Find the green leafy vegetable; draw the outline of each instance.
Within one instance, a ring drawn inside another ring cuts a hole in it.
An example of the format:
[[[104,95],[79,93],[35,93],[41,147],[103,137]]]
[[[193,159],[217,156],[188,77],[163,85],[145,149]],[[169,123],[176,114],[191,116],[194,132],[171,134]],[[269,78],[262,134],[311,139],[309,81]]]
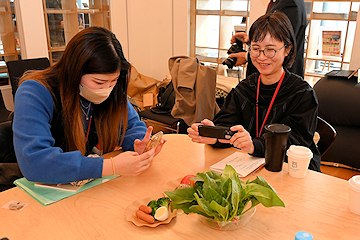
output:
[[[157,201],[157,205],[158,203],[159,207],[163,206],[168,207],[168,206],[170,203],[170,198],[166,197],[161,197],[163,198],[159,198]]]
[[[150,215],[154,216],[156,211],[159,207],[156,200],[153,200],[149,202],[147,206],[151,207],[152,209],[152,213],[151,211]]]
[[[147,206],[151,207],[152,209],[152,213],[151,211],[150,215],[154,216],[156,212],[157,209],[162,206],[168,207],[168,206],[170,203],[170,198],[166,197],[161,197],[163,198],[158,198],[160,199],[150,201]]]
[[[258,177],[252,181],[248,180],[246,183],[240,180],[236,171],[232,166],[227,164],[222,174],[212,171],[206,171],[201,173],[197,173],[195,178],[191,178],[196,181],[194,188],[189,188],[177,189],[173,191],[166,191],[165,194],[172,200],[171,209],[182,209],[186,214],[195,213],[220,221],[231,221],[234,217],[238,217],[257,205],[261,204],[266,207],[279,206],[285,207],[283,201],[278,197],[276,192],[264,178]],[[251,203],[250,207],[246,206]]]

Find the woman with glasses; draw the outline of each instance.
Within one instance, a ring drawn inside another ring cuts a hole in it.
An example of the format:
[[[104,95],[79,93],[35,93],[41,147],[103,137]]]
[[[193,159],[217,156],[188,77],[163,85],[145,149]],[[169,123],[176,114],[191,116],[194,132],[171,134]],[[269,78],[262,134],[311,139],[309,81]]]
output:
[[[289,71],[295,73],[304,78],[304,52],[305,34],[305,30],[307,25],[306,10],[304,0],[271,0],[268,6],[266,13],[272,13],[278,11],[283,12],[289,19],[292,25],[296,41],[297,48],[296,55],[294,62]],[[235,66],[241,66],[247,62],[246,71],[247,76],[253,73],[258,71],[251,62],[251,58],[244,52],[240,52],[238,53],[233,53],[229,55],[229,59],[230,58],[236,57],[237,61],[236,60]],[[243,32],[235,33],[230,40],[232,44],[236,42],[235,38],[237,38],[244,43],[248,43],[249,39],[247,34]]]
[[[314,91],[309,84],[297,75],[288,71],[295,59],[296,47],[296,41],[291,24],[286,15],[280,12],[265,14],[255,21],[250,29],[249,36],[250,42],[248,50],[252,61],[259,72],[251,75],[241,82],[229,93],[221,110],[214,118],[213,122],[207,119],[202,120],[201,124],[208,125],[229,126],[231,131],[236,131],[230,140],[210,138],[199,136],[198,129],[199,123],[193,124],[187,131],[194,142],[211,144],[215,147],[225,147],[234,146],[254,156],[265,157],[265,141],[262,135],[264,131],[264,126],[271,123],[280,123],[289,126],[291,130],[288,142],[288,147],[293,144],[305,146],[311,149],[314,156],[308,168],[320,171],[320,154],[313,140],[317,124],[318,102]]]

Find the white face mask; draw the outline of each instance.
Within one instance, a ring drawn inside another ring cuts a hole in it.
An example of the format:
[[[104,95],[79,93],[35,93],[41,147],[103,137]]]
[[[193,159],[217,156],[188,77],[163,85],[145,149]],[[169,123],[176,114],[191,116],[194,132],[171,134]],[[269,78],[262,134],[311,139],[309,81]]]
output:
[[[91,89],[85,85],[81,83],[80,83],[79,87],[80,91],[80,95],[89,101],[95,104],[99,104],[103,102],[108,98],[112,91],[114,87],[115,86],[109,87],[111,88],[97,89]]]

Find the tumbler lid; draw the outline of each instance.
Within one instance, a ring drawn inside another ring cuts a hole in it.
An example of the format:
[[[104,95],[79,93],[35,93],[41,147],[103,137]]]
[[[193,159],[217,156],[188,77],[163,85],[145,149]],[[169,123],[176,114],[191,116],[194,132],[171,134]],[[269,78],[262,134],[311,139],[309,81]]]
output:
[[[309,233],[305,231],[301,231],[297,232],[295,236],[295,240],[313,240],[313,236]]]
[[[279,133],[287,133],[291,131],[291,128],[288,126],[283,124],[279,124],[273,123],[274,124],[269,124],[265,126],[265,129],[270,132]]]

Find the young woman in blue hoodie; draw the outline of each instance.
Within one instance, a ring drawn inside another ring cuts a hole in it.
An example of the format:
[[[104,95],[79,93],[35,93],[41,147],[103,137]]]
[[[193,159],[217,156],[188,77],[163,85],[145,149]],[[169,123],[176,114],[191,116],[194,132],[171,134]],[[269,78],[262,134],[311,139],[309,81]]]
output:
[[[92,27],[84,30],[75,35],[67,45],[63,55],[57,63],[45,70],[28,72],[22,77],[14,99],[15,107],[13,125],[15,153],[22,173],[30,181],[46,183],[66,183],[116,174],[130,176],[138,175],[149,167],[152,159],[161,149],[165,141],[162,139],[158,147],[144,153],[144,149],[151,136],[152,127],[147,128],[127,99],[127,89],[130,71],[130,65],[124,57],[121,46],[114,34],[104,28]],[[95,146],[100,150],[101,154],[112,152],[120,147],[125,151],[112,158],[96,157],[89,157]]]

